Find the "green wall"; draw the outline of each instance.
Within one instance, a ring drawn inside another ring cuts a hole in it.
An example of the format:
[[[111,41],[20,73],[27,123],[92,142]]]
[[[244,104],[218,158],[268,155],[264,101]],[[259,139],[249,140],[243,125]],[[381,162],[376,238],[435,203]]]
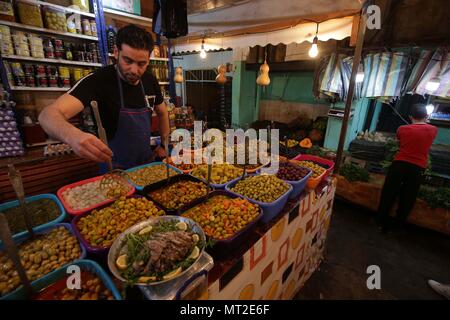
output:
[[[234,64],[235,68],[232,87],[233,92],[232,105],[232,122],[233,126],[243,127],[250,124],[258,118],[258,112],[257,107],[259,103],[257,96],[256,79],[257,75],[256,71],[251,71],[245,70],[245,62],[241,61],[235,61]]]
[[[280,100],[294,102],[301,102],[311,104],[327,104],[327,101],[316,100],[313,95],[312,91],[314,76],[314,72],[274,72],[269,74],[271,81],[270,85],[264,89],[261,95],[261,99],[268,100]]]
[[[311,104],[329,104],[324,100],[316,100],[313,96],[312,91],[314,72],[269,72],[269,76],[271,80],[270,86],[264,87],[260,87],[256,85],[257,71],[253,71],[245,70],[245,62],[239,61],[234,61],[235,69],[233,79],[233,113],[232,111],[233,124],[239,126],[244,126],[258,120],[260,100],[278,100]]]

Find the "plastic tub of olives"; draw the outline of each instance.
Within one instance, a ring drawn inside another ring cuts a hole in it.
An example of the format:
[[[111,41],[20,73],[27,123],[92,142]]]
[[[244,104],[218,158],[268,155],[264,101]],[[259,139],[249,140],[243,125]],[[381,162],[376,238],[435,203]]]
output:
[[[108,266],[113,275],[118,279],[126,283],[130,283],[130,280],[124,278],[121,271],[118,266],[118,258],[127,254],[127,236],[130,234],[139,234],[151,229],[161,221],[168,222],[172,222],[177,225],[179,230],[192,232],[197,241],[193,241],[194,245],[191,254],[187,254],[185,259],[182,261],[186,261],[192,254],[196,246],[199,249],[198,254],[195,254],[195,258],[189,266],[180,272],[175,272],[172,270],[166,273],[162,280],[149,280],[152,276],[139,278],[147,278],[146,282],[141,281],[133,282],[132,285],[143,286],[152,286],[165,285],[185,275],[199,260],[203,254],[206,241],[205,234],[199,224],[192,220],[184,217],[166,215],[168,216],[153,217],[137,224],[124,231],[114,242],[108,254]],[[195,237],[195,234],[199,237]]]

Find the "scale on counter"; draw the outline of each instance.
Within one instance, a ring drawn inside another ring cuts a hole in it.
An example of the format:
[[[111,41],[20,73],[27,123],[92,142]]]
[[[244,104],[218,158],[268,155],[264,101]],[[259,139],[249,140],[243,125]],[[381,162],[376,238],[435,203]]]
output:
[[[146,299],[153,300],[195,300],[204,298],[207,293],[208,287],[208,272],[213,268],[214,264],[213,258],[208,253],[204,252],[200,258],[195,264],[191,266],[188,272],[177,279],[160,285],[150,286],[139,286]]]

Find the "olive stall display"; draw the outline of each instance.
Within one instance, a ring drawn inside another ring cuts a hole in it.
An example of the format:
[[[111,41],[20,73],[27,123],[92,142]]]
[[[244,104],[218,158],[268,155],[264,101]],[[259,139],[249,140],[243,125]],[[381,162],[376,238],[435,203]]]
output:
[[[165,164],[154,165],[145,167],[128,172],[128,176],[131,182],[138,186],[142,187],[151,184],[158,182],[167,178],[167,169]],[[169,167],[169,175],[170,177],[180,174]]]
[[[79,259],[82,251],[75,236],[67,229],[63,226],[58,226],[47,233],[39,235],[34,238],[21,243],[18,247],[20,259],[26,271],[28,278],[33,281],[77,259]],[[17,272],[14,268],[12,262],[5,253],[0,252],[0,296],[6,295],[14,290],[22,284]]]
[[[80,218],[76,226],[82,236],[87,243],[94,247],[109,247],[118,235],[133,225],[150,217],[164,215],[164,211],[156,207],[153,202],[143,198],[131,198],[121,197],[111,205],[101,209],[95,209],[90,213]]]
[[[101,180],[96,180],[88,183],[70,188],[68,188],[62,192],[62,196],[65,202],[68,206],[74,210],[82,210],[94,206],[103,202],[107,200],[115,198],[124,194],[129,190],[129,186],[126,186],[116,181],[112,182],[108,189],[109,191],[105,193],[100,187]]]
[[[304,160],[302,161],[295,161],[298,165],[311,169],[313,173],[312,174],[312,178],[316,178],[322,175],[326,170],[326,169],[319,165],[311,161]]]
[[[79,289],[75,288],[71,289],[67,288],[67,283],[68,277],[61,279],[39,292],[34,299],[39,300],[115,300],[110,290],[107,289],[99,277],[92,273],[87,271],[81,271],[80,276],[81,280]]]
[[[232,192],[243,195],[246,197],[256,201],[268,203],[274,202],[287,192],[291,186],[289,184],[278,178],[274,175],[267,175],[263,175],[249,176],[237,182],[235,186],[230,189]]]
[[[237,178],[243,174],[243,170],[238,168],[233,165],[227,164],[213,164],[211,167],[211,183],[216,184],[224,184]],[[208,165],[200,165],[191,172],[192,177],[193,176],[207,181],[208,175]]]
[[[288,161],[280,161],[279,164],[279,168],[277,173],[276,174],[277,177],[283,180],[292,181],[298,181],[302,179],[309,174],[309,170],[305,168],[295,164]]]
[[[45,224],[56,219],[61,213],[57,203],[50,199],[39,199],[34,201],[25,203],[26,210],[30,215],[32,223],[32,227],[34,227]],[[24,217],[23,218],[22,210],[20,206],[15,207],[3,210],[0,210],[6,216],[11,233],[14,234],[27,230]]]
[[[206,235],[212,238],[220,240],[226,239],[231,237],[237,233],[256,218],[260,212],[258,205],[252,203],[245,199],[239,198],[233,198],[223,195],[217,195],[210,198],[204,202],[190,209],[182,215],[197,222],[202,228]]]
[[[202,197],[206,196],[208,192],[206,183],[201,182],[187,181],[185,180],[176,182],[167,187],[164,187],[154,191],[149,192],[148,196],[169,210],[175,210],[179,209],[192,202]]]

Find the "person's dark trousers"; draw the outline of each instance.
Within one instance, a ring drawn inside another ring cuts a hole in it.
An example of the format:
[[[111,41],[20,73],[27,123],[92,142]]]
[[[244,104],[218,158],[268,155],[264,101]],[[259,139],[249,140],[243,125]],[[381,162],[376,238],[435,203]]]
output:
[[[420,186],[422,182],[424,169],[411,163],[402,161],[394,161],[391,165],[386,176],[381,195],[380,204],[378,209],[377,220],[378,224],[383,227],[392,227],[392,221],[389,215],[389,212],[398,196],[398,207],[396,215],[395,224],[399,226],[405,223],[406,220],[414,205]]]

